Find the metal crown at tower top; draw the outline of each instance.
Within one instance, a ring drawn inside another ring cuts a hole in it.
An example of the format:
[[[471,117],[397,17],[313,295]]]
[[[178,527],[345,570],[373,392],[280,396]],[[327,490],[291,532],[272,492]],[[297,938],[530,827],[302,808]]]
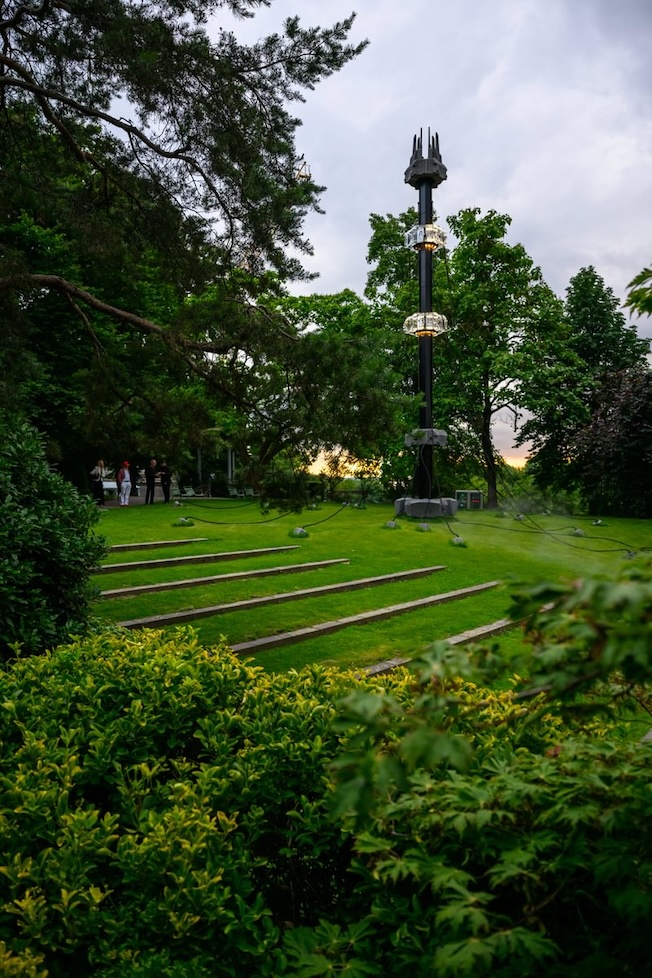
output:
[[[427,156],[423,156],[423,129],[419,135],[414,135],[413,150],[409,165],[405,172],[405,182],[416,188],[422,181],[427,180],[435,187],[439,186],[447,177],[447,171],[440,156],[438,132],[432,138],[428,128],[428,145]]]

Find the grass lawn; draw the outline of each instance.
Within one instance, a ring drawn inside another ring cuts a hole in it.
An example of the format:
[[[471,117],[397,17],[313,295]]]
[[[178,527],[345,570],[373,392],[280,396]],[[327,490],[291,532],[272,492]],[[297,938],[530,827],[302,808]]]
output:
[[[471,597],[260,653],[256,661],[269,670],[284,670],[317,661],[344,667],[359,667],[398,656],[410,658],[432,642],[507,616],[510,582],[614,574],[628,554],[652,547],[652,521],[604,520],[604,526],[592,526],[592,520],[578,517],[538,516],[519,521],[487,512],[464,512],[448,522],[431,520],[429,532],[420,532],[418,523],[400,519],[396,531],[384,526],[393,516],[392,505],[369,505],[365,510],[323,503],[318,510],[294,514],[264,516],[257,505],[225,500],[201,500],[174,508],[161,505],[106,509],[99,527],[109,545],[169,540],[194,541],[160,549],[111,553],[107,563],[296,546],[295,550],[186,566],[127,570],[97,576],[96,583],[102,590],[340,558],[349,561],[317,570],[201,584],[177,590],[97,601],[96,615],[113,622],[294,591],[421,567],[445,565],[445,569],[422,578],[244,610],[226,612],[192,623],[204,644],[212,644],[224,636],[231,645],[497,579],[503,586]],[[291,538],[290,532],[299,525],[308,531],[309,537]],[[194,526],[172,526],[179,515],[193,520]],[[463,537],[466,547],[451,546],[453,534]]]

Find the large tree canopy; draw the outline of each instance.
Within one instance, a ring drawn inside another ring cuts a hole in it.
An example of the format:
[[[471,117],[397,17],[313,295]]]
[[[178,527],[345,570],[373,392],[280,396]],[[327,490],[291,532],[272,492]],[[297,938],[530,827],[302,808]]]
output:
[[[145,4],[134,0],[48,0],[41,4],[3,3],[0,11],[0,311],[5,328],[0,343],[0,399],[23,408],[59,446],[56,458],[63,459],[71,446],[118,444],[131,453],[164,429],[166,453],[179,455],[183,442],[196,442],[205,428],[223,424],[229,433],[255,425],[273,427],[275,443],[286,405],[273,394],[274,379],[303,351],[298,331],[287,324],[272,300],[287,279],[306,278],[299,256],[311,249],[302,234],[302,221],[309,208],[318,209],[321,190],[300,166],[292,104],[365,47],[347,42],[353,16],[329,28],[304,28],[296,17],[286,21],[283,32],[246,46],[227,28],[232,16],[251,16],[262,0],[167,0]],[[302,420],[294,415],[293,439],[302,440]]]
[[[649,341],[638,336],[634,325],[628,324],[616,297],[593,266],[581,269],[571,281],[566,293],[565,312],[571,326],[569,345],[582,361],[589,365],[594,375],[605,374],[643,364],[649,348]]]
[[[640,366],[614,372],[606,376],[600,388],[596,393],[590,420],[575,433],[572,444],[575,474],[582,497],[590,513],[645,518],[652,516],[652,372],[646,367]]]
[[[624,378],[645,370],[649,341],[637,335],[635,327],[628,323],[613,292],[593,267],[581,268],[569,282],[564,305],[564,340],[552,361],[541,359],[527,391],[527,405],[532,415],[521,429],[520,442],[531,441],[531,469],[540,486],[559,489],[594,481],[594,466],[586,452],[577,454],[577,435],[587,426],[594,412],[604,410],[604,390],[610,390],[614,383],[620,391]]]
[[[497,470],[499,459],[494,446],[492,423],[506,409],[518,412],[526,402],[528,386],[540,360],[551,355],[558,347],[561,304],[544,281],[542,274],[520,243],[512,245],[505,241],[511,218],[491,210],[482,217],[478,208],[464,210],[449,219],[449,226],[459,241],[451,254],[449,275],[451,327],[445,363],[450,373],[449,385],[457,390],[459,400],[458,413],[466,428],[479,439],[487,484],[488,506],[497,505]]]
[[[50,0],[35,6],[12,2],[2,4],[0,68],[0,88],[4,109],[2,138],[18,155],[24,146],[18,128],[26,121],[55,135],[77,164],[78,180],[96,181],[106,195],[134,195],[133,177],[145,178],[152,196],[167,201],[200,228],[206,240],[217,246],[222,259],[265,263],[300,276],[300,266],[284,252],[287,245],[306,250],[300,225],[308,207],[316,206],[319,187],[300,177],[294,137],[299,121],[288,112],[288,104],[303,98],[302,92],[347,63],[362,47],[346,43],[353,17],[328,28],[303,29],[297,17],[287,20],[283,34],[275,34],[252,45],[240,44],[233,33],[218,26],[212,37],[207,28],[208,18],[225,8],[244,17],[251,14],[262,0],[161,0],[152,4],[129,0]],[[48,189],[48,172],[31,170],[25,175],[36,195]]]

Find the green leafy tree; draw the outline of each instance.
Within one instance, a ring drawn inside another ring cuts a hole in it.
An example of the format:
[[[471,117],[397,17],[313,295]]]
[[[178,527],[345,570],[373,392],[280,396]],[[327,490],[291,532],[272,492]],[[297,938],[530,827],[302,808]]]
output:
[[[588,421],[575,433],[572,445],[573,466],[582,497],[590,513],[645,518],[652,517],[652,374],[649,369],[631,368],[606,375],[594,399],[592,412]]]
[[[281,307],[287,319],[299,333],[301,340],[294,348],[296,352],[296,374],[291,384],[293,397],[305,399],[307,411],[314,419],[314,446],[321,450],[330,450],[338,446],[358,459],[379,457],[387,439],[402,429],[404,412],[408,400],[402,389],[402,378],[388,352],[393,343],[393,333],[376,310],[350,290],[334,295],[314,295],[284,299]]]
[[[418,265],[413,251],[405,247],[404,236],[418,221],[418,213],[414,207],[396,216],[371,214],[369,220],[371,231],[367,252],[367,261],[372,267],[368,274],[364,295],[386,313],[391,310],[396,318],[395,327],[401,326],[404,319],[418,309],[419,293]],[[403,320],[397,321],[402,316]]]
[[[602,393],[612,374],[639,369],[645,365],[650,342],[638,336],[634,326],[627,323],[614,294],[592,266],[579,270],[567,288],[564,309],[563,341],[552,359],[541,358],[527,390],[526,405],[532,414],[521,430],[519,440],[532,442],[531,470],[539,486],[560,489],[581,483],[586,487],[595,476],[595,468],[586,452],[578,459],[575,452],[577,434],[586,428],[602,400]]]
[[[620,308],[620,302],[592,265],[581,269],[571,281],[566,292],[565,312],[571,327],[570,346],[580,359],[589,366],[594,374],[601,375],[642,365],[649,350],[649,341],[638,336],[635,325],[628,323]]]
[[[629,291],[627,300],[625,304],[632,312],[637,312],[640,314],[652,315],[652,268],[644,268],[629,284],[628,287]]]
[[[8,370],[5,401],[18,380],[27,410],[46,427],[50,445],[66,467],[73,445],[83,471],[91,445],[110,443],[131,454],[162,430],[168,431],[163,449],[172,460],[200,442],[202,431],[217,424],[233,404],[246,416],[259,401],[258,391],[225,379],[225,362],[282,358],[282,321],[263,308],[262,297],[286,278],[305,277],[298,255],[311,249],[301,230],[304,214],[317,207],[321,190],[299,165],[295,139],[299,122],[289,110],[292,103],[358,54],[366,45],[348,43],[353,16],[329,28],[306,28],[290,17],[282,32],[246,46],[226,26],[226,15],[252,16],[260,0],[228,0],[143,3],[86,0],[80,3],[4,4],[0,16],[0,81],[4,110],[0,122],[0,299],[7,328],[0,353]]]
[[[221,408],[211,436],[236,449],[241,478],[253,483],[287,481],[286,475],[304,469],[321,451],[344,450],[360,457],[377,456],[387,432],[395,430],[402,403],[393,368],[383,349],[386,331],[367,305],[349,290],[334,296],[281,297],[275,294],[273,280],[269,293],[260,296],[255,306],[239,302],[216,288],[186,302],[185,313],[204,322],[207,333],[216,328],[211,324],[223,317],[226,325],[220,330],[223,349],[202,375],[209,401]],[[240,273],[245,290],[247,273]]]
[[[117,462],[117,455],[133,457],[147,452],[150,445],[174,458],[182,441],[192,433],[186,405],[199,383],[192,383],[192,370],[178,357],[172,357],[154,335],[142,336],[100,314],[92,320],[73,302],[54,292],[30,292],[21,302],[5,303],[5,329],[0,340],[0,402],[9,408],[19,408],[45,434],[47,453],[62,473],[81,488],[86,488],[87,472],[98,456]],[[44,228],[24,213],[18,221],[4,227],[4,240],[14,253],[28,251],[34,266],[47,265],[68,279],[77,274],[95,275],[90,266],[80,272],[84,258],[79,242],[52,228]],[[169,317],[162,295],[167,287],[156,270],[134,260],[129,288],[131,302],[161,320]],[[98,260],[105,287],[125,290],[118,280],[109,286],[110,270]],[[195,428],[207,427],[210,414],[205,408]],[[168,295],[167,310],[175,297]]]
[[[483,218],[478,209],[467,209],[449,219],[449,224],[458,241],[451,255],[446,279],[449,289],[449,329],[437,365],[437,373],[451,400],[451,406],[463,427],[477,439],[487,486],[487,506],[497,506],[497,476],[500,460],[494,446],[492,424],[504,409],[519,411],[527,401],[527,390],[540,358],[556,348],[561,317],[560,304],[543,280],[541,272],[520,244],[510,245],[505,239],[511,219],[490,210]]]

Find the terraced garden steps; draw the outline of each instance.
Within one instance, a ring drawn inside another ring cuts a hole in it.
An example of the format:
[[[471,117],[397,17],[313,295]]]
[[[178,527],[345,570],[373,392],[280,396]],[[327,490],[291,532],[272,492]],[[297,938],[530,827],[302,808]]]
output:
[[[447,568],[440,564],[368,577],[246,599],[123,621],[118,624],[129,629],[166,627],[244,610],[255,614],[264,607],[315,598],[326,598],[332,595],[411,579],[422,578]],[[470,599],[497,586],[502,582],[494,580],[335,619],[284,632],[280,632],[230,645],[236,654],[251,655],[308,641],[356,626],[362,626],[461,599]],[[109,549],[112,554],[133,550],[137,559],[118,563],[106,563],[97,569],[97,573],[106,573],[180,567],[226,560],[286,553],[301,549],[300,544],[155,559],[145,552],[163,548],[184,546],[192,550],[194,544],[207,544],[208,536],[173,540],[162,539],[139,543],[116,544]],[[349,558],[335,558],[299,563],[285,563],[275,566],[218,574],[206,567],[206,576],[164,581],[103,590],[99,596],[104,599],[125,598],[183,588],[225,583],[252,578],[306,572],[350,562]],[[514,621],[501,619],[446,638],[452,646],[496,635],[514,626]],[[385,673],[409,663],[410,659],[398,656],[361,668],[360,672],[370,676]],[[446,637],[458,616],[449,612],[440,630],[442,639]],[[368,597],[365,604],[379,603],[382,599]],[[220,626],[211,624],[208,629]]]
[[[101,565],[94,571],[98,574],[120,572],[139,569],[151,569],[200,563],[206,563],[223,560],[244,558],[271,554],[299,549],[299,545],[287,545],[275,547],[240,551],[225,552],[214,554],[192,555],[190,556],[118,563]]]
[[[334,565],[350,562],[348,558],[337,558],[299,564],[280,565],[269,568],[256,569],[175,581],[141,585],[129,587],[107,590],[100,592],[100,598],[114,598],[134,596],[149,592],[160,592],[174,589],[191,587],[214,583],[276,575],[295,573],[319,569]]]
[[[245,600],[200,608],[190,609],[178,612],[124,621],[118,623],[123,627],[134,629],[149,627],[159,627],[196,620],[222,613],[243,610],[248,610],[265,605],[276,604],[334,593],[342,592],[425,576],[445,569],[445,565],[436,565],[430,567],[401,571],[379,576],[347,581],[284,593],[263,596]],[[377,615],[377,611],[366,614]]]
[[[209,538],[205,537],[197,537],[188,539],[159,541],[119,544],[113,545],[109,548],[109,552],[139,551],[149,549],[160,548],[193,544],[200,542],[207,542]]]
[[[281,646],[293,644],[338,631],[351,626],[362,625],[439,604],[464,598],[498,586],[501,581],[491,581],[469,587],[427,597],[343,618],[321,623],[291,632],[280,633],[250,641],[231,645],[232,650],[237,654],[252,654]]]
[[[445,640],[451,645],[460,645],[497,635],[513,627],[516,623],[510,619],[500,619],[492,623],[462,632]],[[370,676],[387,673],[394,669],[408,664],[411,659],[399,657],[383,661],[364,668],[361,672]]]

